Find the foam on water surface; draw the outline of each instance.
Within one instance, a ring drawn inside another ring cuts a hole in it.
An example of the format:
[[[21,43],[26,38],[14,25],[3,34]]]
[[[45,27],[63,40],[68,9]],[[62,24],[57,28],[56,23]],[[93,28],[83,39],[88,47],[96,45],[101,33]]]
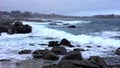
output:
[[[19,51],[25,49],[29,49],[33,51],[39,49],[46,49],[44,48],[52,49],[46,46],[41,46],[37,44],[49,44],[47,43],[51,40],[45,39],[46,37],[55,38],[52,40],[56,40],[55,41],[57,40],[59,41],[64,38],[65,38],[71,41],[71,42],[74,46],[79,45],[83,48],[87,50],[88,49],[88,51],[82,53],[84,57],[88,57],[93,55],[106,56],[108,55],[105,52],[114,50],[119,47],[120,43],[120,40],[113,39],[100,36],[95,36],[80,34],[82,35],[74,35],[66,32],[53,29],[47,28],[45,25],[49,23],[44,23],[28,22],[22,22],[25,24],[30,24],[28,25],[32,26],[32,33],[28,34],[19,34],[7,35],[6,33],[2,33],[2,35],[0,37],[0,59],[9,59],[18,60],[22,60],[30,58],[32,58],[32,56],[30,55],[21,55],[17,54],[18,52]],[[85,46],[89,46],[88,45],[93,47],[89,49]],[[72,50],[74,48],[71,48],[67,47],[68,50]],[[102,47],[101,48],[97,47],[98,45]]]

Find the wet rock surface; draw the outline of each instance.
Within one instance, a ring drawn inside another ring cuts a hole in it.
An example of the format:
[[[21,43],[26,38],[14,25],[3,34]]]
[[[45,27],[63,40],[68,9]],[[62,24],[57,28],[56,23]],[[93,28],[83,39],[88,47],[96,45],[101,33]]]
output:
[[[83,58],[80,52],[78,51],[71,51],[63,57],[62,60],[83,60]]]
[[[77,48],[73,49],[73,51],[85,51],[85,49],[81,48]]]
[[[63,38],[59,44],[60,45],[64,45],[70,47],[74,47],[70,42],[69,40],[68,42],[68,40],[64,38],[64,40]]]
[[[58,47],[53,47],[51,50],[52,52],[56,54],[61,55],[67,54],[67,51],[65,47],[61,46],[56,46]]]
[[[29,50],[22,50],[17,53],[19,54],[29,54],[33,51]]]
[[[59,46],[58,41],[50,41],[48,45],[50,47]]]
[[[17,21],[15,22],[13,23],[15,24],[4,25],[0,25],[0,33],[5,32],[9,34],[16,34],[14,33],[20,34],[31,33],[32,31],[32,27],[30,25],[26,24],[27,25],[22,24],[22,22]]]

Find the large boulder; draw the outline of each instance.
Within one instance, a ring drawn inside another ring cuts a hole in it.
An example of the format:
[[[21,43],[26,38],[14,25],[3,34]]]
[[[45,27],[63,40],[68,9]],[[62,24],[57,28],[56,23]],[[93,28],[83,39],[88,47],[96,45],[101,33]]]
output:
[[[43,56],[43,60],[58,60],[59,58],[59,56],[53,53],[49,53]]]
[[[12,34],[16,33],[21,34],[29,33],[32,32],[32,27],[31,26],[26,24],[27,25],[22,24],[22,22],[16,22],[10,26],[9,33]]]
[[[59,56],[51,52],[50,50],[46,49],[44,50],[37,50],[32,53],[33,57],[33,58],[37,58],[41,59],[42,58],[44,60],[58,60],[59,58]]]
[[[64,60],[60,61],[58,65],[62,68],[99,68],[97,65],[88,61],[78,60]]]
[[[58,41],[50,41],[48,45],[50,47],[59,46]]]
[[[19,54],[29,54],[33,51],[29,50],[22,50],[17,53]]]
[[[71,51],[63,57],[62,60],[83,60],[83,58],[80,52],[78,51]]]
[[[50,50],[46,49],[43,51],[43,57],[41,57],[45,60],[58,60],[59,58],[59,56],[51,52]]]
[[[32,54],[33,58],[42,58],[43,56],[43,50],[35,50]]]
[[[71,45],[70,41],[68,41],[68,40],[64,38],[64,40],[63,38],[59,44],[61,45],[70,46],[68,47],[73,47],[75,46]]]
[[[61,55],[67,54],[67,51],[65,47],[61,46],[55,46],[57,47],[53,47],[51,50],[52,52],[56,54]]]
[[[90,61],[93,63],[98,65],[99,67],[100,68],[108,68],[107,64],[105,62],[101,57],[97,56],[92,56],[89,58],[89,62]]]

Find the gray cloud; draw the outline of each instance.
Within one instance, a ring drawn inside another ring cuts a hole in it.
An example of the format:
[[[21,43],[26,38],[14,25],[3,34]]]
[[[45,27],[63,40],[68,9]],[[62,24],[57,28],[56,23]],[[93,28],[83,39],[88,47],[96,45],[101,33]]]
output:
[[[0,10],[9,10],[7,11],[15,10],[30,11],[44,13],[55,13],[59,14],[72,15],[92,15],[97,14],[112,13],[118,14],[120,11],[120,7],[119,2],[120,4],[120,0],[0,0]]]

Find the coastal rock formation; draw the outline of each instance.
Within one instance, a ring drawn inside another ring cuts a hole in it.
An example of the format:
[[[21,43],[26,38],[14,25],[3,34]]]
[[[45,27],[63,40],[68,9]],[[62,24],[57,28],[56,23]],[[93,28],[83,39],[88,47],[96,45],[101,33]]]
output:
[[[19,34],[23,34],[32,32],[32,27],[26,24],[27,25],[23,25],[22,22],[15,22],[15,23],[11,25],[9,30],[8,33],[11,34],[18,33]]]
[[[0,25],[0,33],[5,32],[7,33],[9,28],[9,26],[5,25]]]
[[[42,58],[43,56],[43,50],[35,50],[32,54],[33,58]]]
[[[47,49],[46,48],[43,52],[43,58],[42,56],[43,60],[58,60],[59,58],[59,56],[53,53],[51,53],[53,52]]]
[[[88,60],[97,65],[101,68],[108,68],[108,67],[104,60],[98,56],[91,56]]]
[[[67,54],[67,51],[65,47],[61,46],[55,46],[57,47],[53,47],[51,50],[52,52],[56,54],[61,55]]]
[[[88,60],[83,60],[85,59],[81,60],[71,60],[67,59],[66,61],[66,59],[62,60],[57,64],[46,65],[41,68],[109,68],[106,64],[104,60],[101,58],[97,56],[93,56],[95,57],[92,57]]]
[[[59,58],[59,56],[55,54],[51,51],[47,49],[43,50],[37,50],[32,53],[33,58],[37,58],[41,59],[42,58],[44,60],[58,60]]]
[[[83,58],[80,52],[78,51],[71,51],[63,57],[62,60],[83,60]]]
[[[68,40],[64,38],[64,40],[63,38],[59,44],[60,45],[64,45],[69,47],[73,47],[75,46],[71,45],[70,41],[68,41]]]
[[[49,53],[43,56],[43,60],[58,60],[59,58],[59,56],[51,52],[52,53]]]

